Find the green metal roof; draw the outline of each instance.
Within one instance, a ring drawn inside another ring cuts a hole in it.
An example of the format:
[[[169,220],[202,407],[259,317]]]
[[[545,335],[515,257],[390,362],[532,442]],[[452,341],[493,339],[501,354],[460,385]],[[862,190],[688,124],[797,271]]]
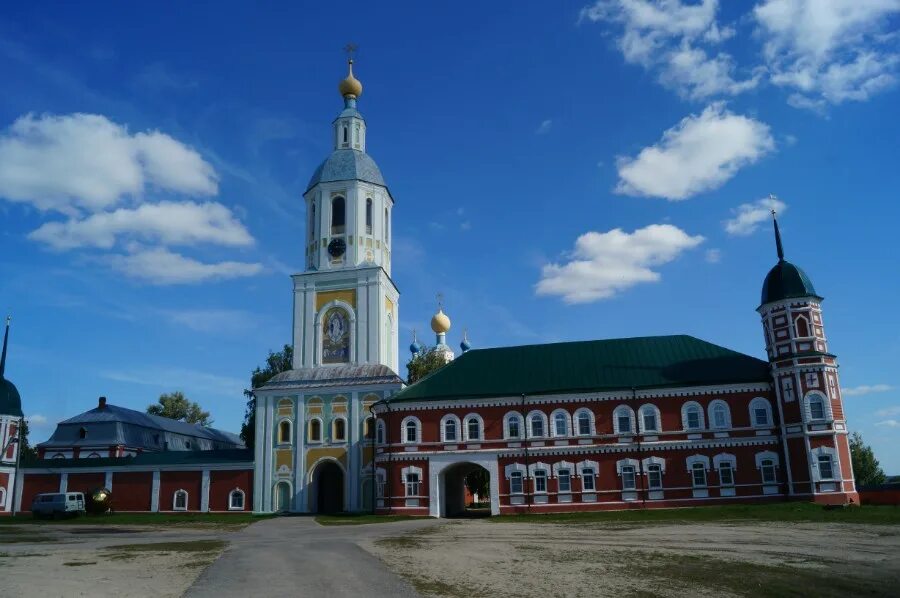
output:
[[[252,449],[221,449],[223,450],[145,452],[132,457],[108,458],[60,459],[35,459],[23,463],[23,467],[33,469],[120,467],[147,466],[210,465],[228,463],[253,462],[254,457]]]
[[[793,264],[782,259],[770,270],[764,282],[761,295],[761,305],[789,298],[812,297],[822,299],[816,292],[811,281],[803,270]]]
[[[770,381],[769,363],[687,335],[673,335],[546,344],[470,350],[447,365],[391,397],[391,402],[550,394],[570,392],[591,392],[636,389],[662,388]]]

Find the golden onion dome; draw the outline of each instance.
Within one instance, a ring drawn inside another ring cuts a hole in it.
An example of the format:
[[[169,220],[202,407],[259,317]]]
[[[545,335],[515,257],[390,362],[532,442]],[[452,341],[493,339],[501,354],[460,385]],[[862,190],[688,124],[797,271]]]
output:
[[[440,308],[439,311],[435,314],[431,320],[431,327],[434,332],[439,334],[449,332],[451,325],[451,320]]]
[[[339,90],[342,96],[347,97],[356,98],[360,96],[363,88],[361,82],[354,77],[352,69],[353,61],[352,59],[348,61],[349,69],[348,76],[339,83]]]

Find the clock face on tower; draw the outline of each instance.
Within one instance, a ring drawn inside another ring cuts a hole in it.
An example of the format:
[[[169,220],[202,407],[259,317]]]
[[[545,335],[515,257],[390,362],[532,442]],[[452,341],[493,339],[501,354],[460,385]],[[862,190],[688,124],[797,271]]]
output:
[[[341,238],[333,238],[329,243],[327,248],[330,255],[335,258],[339,258],[345,253],[346,249],[346,242]]]

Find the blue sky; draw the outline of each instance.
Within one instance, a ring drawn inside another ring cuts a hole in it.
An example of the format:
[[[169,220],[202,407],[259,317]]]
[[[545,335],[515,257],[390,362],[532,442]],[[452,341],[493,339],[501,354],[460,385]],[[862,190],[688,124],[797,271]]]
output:
[[[822,295],[829,346],[839,357],[849,426],[863,432],[890,473],[900,473],[900,376],[899,278],[897,274],[898,102],[898,1],[759,0],[755,3],[604,1],[551,3],[336,3],[91,4],[29,3],[5,7],[0,26],[0,215],[0,307],[14,316],[7,373],[20,390],[38,442],[58,419],[91,408],[100,394],[118,404],[142,409],[164,391],[180,389],[212,411],[217,427],[238,429],[249,372],[272,350],[290,341],[290,274],[302,268],[305,183],[330,149],[330,123],[342,105],[335,86],[345,73],[343,46],[350,40],[359,45],[356,73],[366,87],[359,104],[369,126],[368,149],[380,166],[395,198],[394,277],[401,291],[401,350],[409,343],[411,329],[427,330],[438,291],[444,293],[454,347],[467,327],[474,347],[685,332],[762,358],[765,348],[756,309],[762,280],[776,260],[768,214],[770,193],[777,196],[787,257],[804,268]]]

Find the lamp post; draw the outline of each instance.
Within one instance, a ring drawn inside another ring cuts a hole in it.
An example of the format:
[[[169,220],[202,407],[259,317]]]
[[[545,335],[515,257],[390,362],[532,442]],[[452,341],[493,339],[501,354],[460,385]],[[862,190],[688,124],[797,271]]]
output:
[[[16,483],[19,473],[20,453],[21,443],[20,445],[21,429],[21,419],[20,423],[17,427],[17,436],[9,439],[0,454],[1,455],[5,454],[11,445],[15,444],[19,445],[16,452],[16,465],[14,470],[12,483],[10,489],[10,499],[12,500],[11,515],[14,517],[16,513]]]

